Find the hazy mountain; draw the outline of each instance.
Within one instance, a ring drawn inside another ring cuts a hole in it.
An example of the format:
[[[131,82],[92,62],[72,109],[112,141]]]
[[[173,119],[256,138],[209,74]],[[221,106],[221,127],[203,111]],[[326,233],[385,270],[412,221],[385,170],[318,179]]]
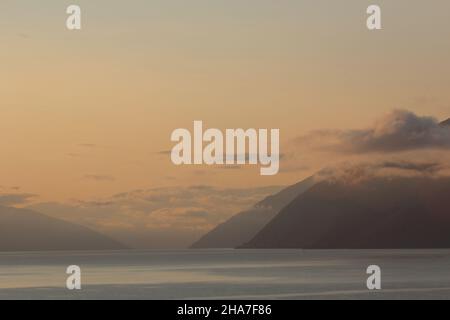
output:
[[[441,125],[446,126],[450,126],[450,118],[446,120],[442,122],[441,121]]]
[[[318,249],[387,248],[450,248],[450,184],[450,178],[377,178],[359,183],[327,182],[320,182],[298,197],[285,208],[244,247],[249,248],[295,248]]]
[[[0,251],[40,251],[63,250],[95,250],[124,249],[123,245],[109,238],[84,227],[46,216],[37,212],[25,209],[19,209],[0,206]]]
[[[282,208],[288,204],[299,195],[311,187],[314,183],[313,177],[289,187],[274,195],[268,197],[255,205],[252,209],[239,213],[213,229],[192,245],[192,248],[234,248],[247,242],[253,238]]]

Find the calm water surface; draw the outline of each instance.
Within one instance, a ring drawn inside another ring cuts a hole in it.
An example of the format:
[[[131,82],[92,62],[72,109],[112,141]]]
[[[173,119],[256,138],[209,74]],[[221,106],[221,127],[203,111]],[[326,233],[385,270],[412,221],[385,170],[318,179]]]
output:
[[[450,250],[382,250],[362,251],[356,250],[338,251],[268,250],[183,250],[179,251],[125,251],[103,252],[76,252],[0,253],[0,299],[386,299],[445,299],[450,298]],[[66,276],[65,271],[68,265],[81,266],[83,289],[77,292],[65,290]],[[366,267],[373,264],[378,265],[382,268],[382,291],[369,292],[366,287]]]

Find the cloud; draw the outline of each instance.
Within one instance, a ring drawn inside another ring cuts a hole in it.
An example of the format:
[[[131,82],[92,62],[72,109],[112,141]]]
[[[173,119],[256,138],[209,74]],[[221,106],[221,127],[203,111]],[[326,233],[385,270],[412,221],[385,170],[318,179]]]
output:
[[[99,146],[95,144],[88,143],[84,143],[82,144],[78,144],[79,147],[90,148],[98,148]]]
[[[88,174],[83,177],[86,179],[101,182],[110,182],[115,181],[115,178],[113,176],[105,175]]]
[[[114,202],[110,201],[87,201],[75,200],[79,205],[81,207],[106,207],[114,204]]]
[[[422,117],[408,111],[402,110],[396,110],[378,120],[371,128],[356,130],[328,130],[316,131],[297,139],[297,143],[303,144],[307,144],[311,147],[315,148],[348,153],[366,153],[370,152],[387,153],[425,149],[433,149],[450,150],[450,128],[440,125],[439,121],[431,117]]]
[[[37,197],[37,195],[33,194],[25,193],[21,193],[23,194],[0,194],[0,205],[7,206],[12,206],[24,204],[31,200],[33,198]]]
[[[185,212],[185,216],[187,217],[198,218],[207,218],[208,216],[208,212],[200,210],[193,210]]]
[[[242,166],[240,165],[221,165],[217,167],[217,169],[226,170],[237,170],[242,169]]]
[[[326,180],[332,182],[357,183],[377,178],[386,178],[403,177],[407,178],[416,177],[423,177],[434,178],[438,177],[449,176],[447,169],[449,164],[437,162],[424,162],[416,161],[394,160],[373,161],[359,162],[354,163],[348,162],[336,165],[322,170],[314,176],[319,181]]]
[[[163,150],[156,153],[158,155],[171,155],[172,151],[170,150]]]
[[[402,161],[394,162],[396,161],[384,161],[377,166],[380,168],[405,170],[418,172],[426,174],[431,174],[438,173],[444,166],[440,163],[434,162],[422,163],[418,163]]]
[[[238,154],[234,154],[234,156],[228,156],[225,154],[218,154],[217,156],[222,159],[224,165],[220,165],[219,168],[222,169],[229,169],[231,166],[231,169],[240,169],[240,166],[236,165],[230,165],[226,164],[227,160],[233,160],[235,163],[239,157],[241,157],[245,160],[245,164],[249,162],[251,157],[252,156],[258,160],[259,154],[252,154],[247,152],[247,153]],[[172,152],[171,150],[163,150],[156,153],[158,155],[170,156]],[[279,160],[283,159],[286,155],[284,154],[279,154]]]
[[[66,155],[69,157],[73,158],[77,158],[81,157],[81,154],[77,153],[67,153]]]
[[[86,226],[113,237],[131,246],[141,248],[179,248],[188,246],[206,232],[238,212],[252,206],[266,197],[281,190],[281,186],[273,186],[254,188],[224,188],[208,185],[194,185],[186,187],[171,187],[133,190],[98,199],[83,201],[75,200],[69,203],[47,203],[33,204],[30,208],[51,216]]]

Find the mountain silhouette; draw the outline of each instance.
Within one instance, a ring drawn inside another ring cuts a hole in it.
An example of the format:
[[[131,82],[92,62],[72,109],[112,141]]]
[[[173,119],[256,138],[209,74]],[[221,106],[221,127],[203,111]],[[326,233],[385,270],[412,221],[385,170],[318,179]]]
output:
[[[293,248],[316,249],[343,249],[450,248],[450,178],[394,178],[375,178],[357,183],[323,181],[313,186],[290,203],[250,241],[242,248]]]
[[[311,177],[303,181],[287,188],[276,194],[268,197],[255,205],[252,209],[244,211],[235,215],[225,222],[219,225],[205,235],[199,240],[192,245],[192,248],[235,248],[249,241],[273,218],[274,218],[281,209],[288,204],[300,194],[304,192],[314,184],[314,179]]]
[[[442,126],[450,126],[450,118],[442,122],[441,123]]]
[[[42,251],[65,250],[112,250],[125,248],[122,244],[87,228],[70,223],[54,218],[49,217],[31,210],[5,207],[0,206],[0,251]]]

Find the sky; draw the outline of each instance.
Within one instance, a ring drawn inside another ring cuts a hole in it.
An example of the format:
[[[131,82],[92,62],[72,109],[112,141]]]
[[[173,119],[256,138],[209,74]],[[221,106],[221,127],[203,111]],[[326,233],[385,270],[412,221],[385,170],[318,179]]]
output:
[[[381,1],[349,0],[344,1],[256,0],[129,1],[99,0],[56,1],[2,0],[0,4],[1,71],[0,76],[0,149],[3,155],[0,161],[0,200],[9,205],[47,205],[70,206],[70,213],[58,215],[82,221],[81,214],[73,216],[72,208],[79,208],[80,203],[101,203],[119,194],[136,194],[136,190],[154,194],[176,192],[159,209],[168,210],[181,191],[193,186],[206,186],[212,194],[235,192],[242,197],[235,207],[215,213],[215,217],[201,224],[203,231],[240,208],[249,206],[259,197],[269,194],[281,186],[295,183],[334,162],[336,158],[306,150],[301,154],[296,150],[295,163],[282,160],[280,174],[270,177],[259,176],[259,167],[232,168],[197,166],[174,167],[167,152],[173,147],[169,134],[176,128],[192,128],[193,120],[202,120],[207,128],[280,128],[282,154],[292,153],[298,139],[315,130],[356,130],[371,127],[375,120],[396,109],[405,109],[421,116],[432,116],[442,121],[450,117],[450,3],[445,0],[422,1],[412,0]],[[374,3],[381,5],[383,30],[370,32],[366,27],[366,7]],[[82,31],[69,31],[65,28],[66,6],[76,4],[82,8]],[[212,196],[209,192],[198,194],[197,204],[184,205],[170,213],[178,217],[194,211],[200,218],[206,206],[201,200]],[[120,226],[123,218],[104,222]],[[161,225],[152,223],[155,229],[161,230]],[[171,220],[164,215],[162,221]]]

